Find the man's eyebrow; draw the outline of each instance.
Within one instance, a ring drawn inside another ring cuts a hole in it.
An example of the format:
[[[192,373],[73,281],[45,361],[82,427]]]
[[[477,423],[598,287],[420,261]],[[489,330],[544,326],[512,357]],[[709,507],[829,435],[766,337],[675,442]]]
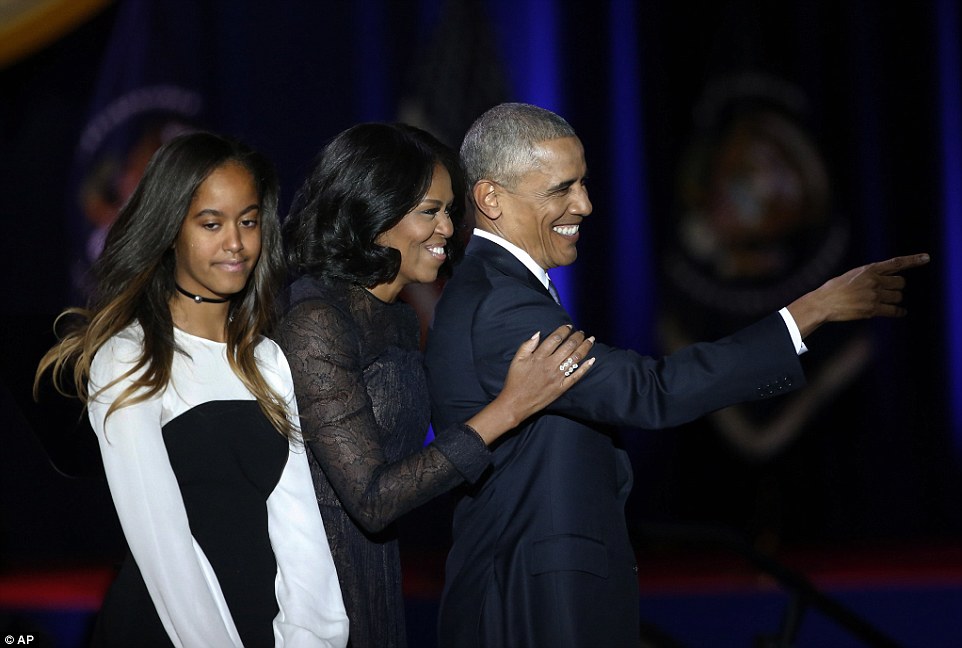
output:
[[[574,184],[579,180],[576,179],[572,179],[563,181],[553,186],[548,188],[547,193],[555,193],[567,190]]]

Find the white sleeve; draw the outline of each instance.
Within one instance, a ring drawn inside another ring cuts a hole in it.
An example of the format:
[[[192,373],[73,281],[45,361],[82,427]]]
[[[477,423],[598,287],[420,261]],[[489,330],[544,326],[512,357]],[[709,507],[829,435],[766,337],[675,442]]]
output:
[[[287,648],[306,646],[344,647],[348,639],[348,622],[330,548],[317,504],[305,448],[298,440],[291,440],[287,464],[278,483],[267,501],[269,533],[277,564],[275,591],[280,611],[274,621],[275,646]],[[282,352],[277,348],[277,369],[281,374],[282,392],[293,420],[297,420],[297,409],[289,366]]]
[[[141,352],[140,345],[130,340],[114,337],[98,350],[91,367],[89,417],[98,438],[110,491],[130,550],[139,568],[158,614],[174,646],[181,647],[226,647],[243,645],[211,565],[191,534],[181,492],[170,464],[161,429],[162,402],[160,396],[115,410],[105,419],[108,408],[133,379],[128,377],[99,394],[95,391],[128,370]]]
[[[803,342],[800,331],[793,317],[786,306],[779,310],[779,314],[785,322],[798,355],[802,355],[808,351],[807,346]]]

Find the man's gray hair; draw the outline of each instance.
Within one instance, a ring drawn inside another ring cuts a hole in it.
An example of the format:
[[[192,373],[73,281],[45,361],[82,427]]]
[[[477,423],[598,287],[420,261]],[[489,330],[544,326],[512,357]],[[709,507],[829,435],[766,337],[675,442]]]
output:
[[[574,129],[560,116],[548,110],[533,105],[521,103],[503,103],[488,110],[476,120],[465,135],[460,151],[470,195],[471,189],[478,180],[486,178],[513,188],[524,173],[539,166],[541,161],[535,146],[543,141],[576,136]]]

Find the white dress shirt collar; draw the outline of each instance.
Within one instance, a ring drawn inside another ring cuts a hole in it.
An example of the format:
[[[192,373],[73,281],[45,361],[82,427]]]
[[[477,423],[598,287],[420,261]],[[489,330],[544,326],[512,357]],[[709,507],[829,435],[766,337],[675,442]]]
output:
[[[549,283],[549,277],[545,269],[541,268],[526,251],[503,238],[497,235],[475,227],[473,234],[490,241],[499,245],[508,251],[529,269],[539,280],[546,289],[548,289]]]

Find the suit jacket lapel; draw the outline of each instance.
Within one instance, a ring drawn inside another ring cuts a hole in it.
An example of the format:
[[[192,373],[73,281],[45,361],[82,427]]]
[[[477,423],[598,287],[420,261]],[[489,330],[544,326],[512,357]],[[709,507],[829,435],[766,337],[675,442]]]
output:
[[[495,243],[478,236],[472,236],[469,241],[465,253],[466,255],[475,256],[504,274],[515,278],[541,292],[554,302],[554,299],[546,288],[540,281],[525,265],[506,249]]]

